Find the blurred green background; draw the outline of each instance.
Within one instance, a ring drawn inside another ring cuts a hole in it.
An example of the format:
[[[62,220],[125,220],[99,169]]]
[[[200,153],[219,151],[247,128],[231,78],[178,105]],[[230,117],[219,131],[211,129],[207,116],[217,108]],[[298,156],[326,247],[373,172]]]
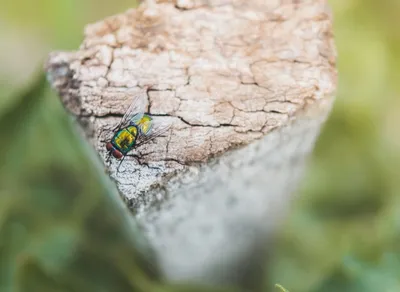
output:
[[[270,262],[272,274],[269,287],[278,282],[291,292],[370,291],[400,291],[400,69],[400,0],[333,0],[329,1],[334,11],[336,45],[338,49],[339,86],[335,107],[320,137],[301,191],[288,219],[282,227],[274,255]],[[65,185],[68,192],[87,194],[87,184],[98,195],[104,193],[104,188],[113,189],[104,182],[99,184],[94,159],[90,159],[88,148],[80,142],[58,100],[45,85],[33,85],[49,51],[77,49],[81,41],[84,25],[132,7],[137,3],[127,0],[35,0],[1,0],[0,19],[0,137],[3,144],[0,149],[0,193],[21,195],[18,200],[25,200],[23,186],[31,190],[50,191],[60,187],[58,175],[69,176],[73,183]],[[8,207],[18,204],[4,194],[0,199],[0,228],[6,226]],[[0,232],[0,253],[5,250],[4,233]],[[30,97],[35,90],[39,90],[41,98]],[[81,185],[80,189],[68,190],[69,185]],[[0,286],[5,278],[0,266]],[[152,291],[145,283],[141,291]],[[43,173],[43,177],[37,177],[32,173]],[[20,246],[16,253],[29,247]],[[63,244],[69,245],[73,235]],[[94,194],[97,201],[104,200]],[[37,180],[44,182],[37,186]],[[91,211],[90,203],[85,203]],[[26,103],[28,97],[32,102]]]

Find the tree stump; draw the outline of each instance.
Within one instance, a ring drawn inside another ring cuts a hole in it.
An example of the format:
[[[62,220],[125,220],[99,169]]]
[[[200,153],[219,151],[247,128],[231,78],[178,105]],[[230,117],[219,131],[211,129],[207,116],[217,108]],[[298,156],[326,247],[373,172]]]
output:
[[[118,161],[113,160],[105,165],[159,257],[161,268],[170,280],[206,281],[219,284],[252,282],[259,267],[265,259],[263,251],[285,210],[304,170],[305,161],[330,110],[336,86],[335,51],[332,33],[332,19],[325,0],[294,1],[252,0],[171,0],[143,3],[137,8],[87,26],[83,43],[77,52],[52,52],[46,66],[50,82],[58,91],[66,108],[76,117],[89,140],[104,161],[106,152],[104,140],[105,131],[115,126],[129,105],[133,95],[151,85],[147,95],[148,111],[156,120],[173,124],[166,137],[159,137],[152,143],[135,149],[136,159],[128,157],[117,173]]]

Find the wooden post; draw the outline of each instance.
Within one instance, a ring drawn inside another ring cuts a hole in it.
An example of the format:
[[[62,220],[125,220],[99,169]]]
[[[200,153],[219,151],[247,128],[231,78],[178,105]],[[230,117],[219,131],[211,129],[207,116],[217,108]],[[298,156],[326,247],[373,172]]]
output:
[[[66,108],[75,116],[101,158],[105,158],[104,129],[116,125],[129,104],[133,95],[147,85],[153,85],[147,96],[148,110],[157,120],[173,124],[167,137],[157,138],[154,143],[135,149],[138,159],[127,158],[117,173],[118,160],[106,165],[126,202],[130,206],[159,257],[161,267],[169,280],[200,281],[220,284],[235,283],[250,288],[261,283],[256,278],[264,276],[259,268],[265,259],[263,250],[282,217],[304,171],[305,161],[330,110],[336,86],[335,51],[332,34],[332,20],[325,0],[298,1],[250,0],[243,1],[227,0],[172,0],[141,4],[138,8],[87,26],[83,43],[77,52],[52,52],[47,64],[49,80],[58,91]]]

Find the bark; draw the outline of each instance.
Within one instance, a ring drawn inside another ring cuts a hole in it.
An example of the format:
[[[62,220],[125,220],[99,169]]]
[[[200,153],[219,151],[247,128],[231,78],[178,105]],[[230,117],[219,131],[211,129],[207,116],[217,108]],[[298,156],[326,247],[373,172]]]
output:
[[[142,3],[138,8],[87,26],[84,41],[77,52],[52,52],[47,64],[49,80],[58,91],[66,108],[77,118],[89,139],[103,160],[105,156],[104,134],[117,123],[129,104],[132,96],[146,86],[151,85],[152,89],[148,92],[148,112],[154,115],[156,121],[173,124],[167,136],[158,138],[152,143],[139,148],[132,152],[137,156],[127,158],[117,173],[118,160],[105,164],[125,200],[132,209],[159,257],[161,266],[169,279],[204,281],[219,283],[253,282],[257,268],[265,258],[260,253],[276,228],[303,173],[306,159],[330,110],[336,85],[335,52],[332,34],[332,19],[325,0],[294,1],[177,0]]]

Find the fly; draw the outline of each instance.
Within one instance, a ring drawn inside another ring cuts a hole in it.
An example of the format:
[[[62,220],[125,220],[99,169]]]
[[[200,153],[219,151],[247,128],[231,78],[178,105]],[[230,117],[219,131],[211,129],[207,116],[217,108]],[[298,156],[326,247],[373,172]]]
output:
[[[131,150],[145,144],[162,135],[169,129],[169,125],[161,125],[155,127],[153,118],[150,114],[145,114],[145,100],[149,89],[147,88],[146,90],[134,96],[134,97],[129,107],[117,126],[113,131],[113,136],[106,144],[106,148],[110,158],[112,156],[121,161],[118,168]]]

